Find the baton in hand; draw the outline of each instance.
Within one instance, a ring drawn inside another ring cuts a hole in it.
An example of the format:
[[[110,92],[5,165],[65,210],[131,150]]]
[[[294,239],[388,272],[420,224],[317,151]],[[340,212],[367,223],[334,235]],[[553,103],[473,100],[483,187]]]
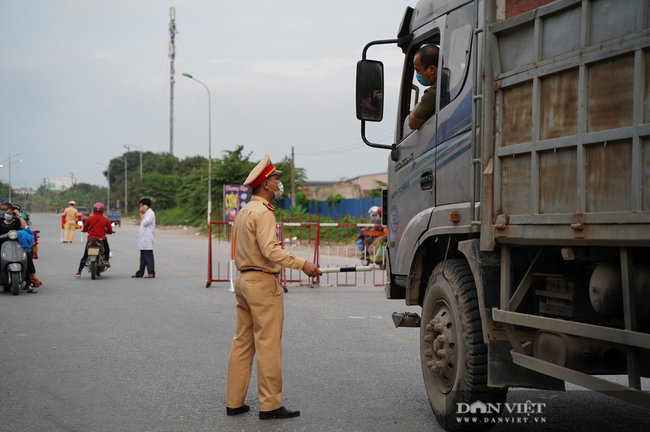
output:
[[[344,267],[322,268],[319,269],[323,274],[327,273],[331,273],[354,272],[365,272],[373,270],[373,266],[357,266],[355,267]]]

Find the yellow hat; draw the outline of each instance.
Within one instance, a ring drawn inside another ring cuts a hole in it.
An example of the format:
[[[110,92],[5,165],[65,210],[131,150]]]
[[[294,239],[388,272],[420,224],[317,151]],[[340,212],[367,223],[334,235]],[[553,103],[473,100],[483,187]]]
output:
[[[69,204],[72,205],[76,205],[76,202],[74,201],[69,201]]]
[[[269,154],[265,154],[263,158],[259,164],[253,169],[243,184],[255,188],[260,184],[267,178],[272,175],[279,174],[282,172],[277,170],[270,161],[270,157]]]

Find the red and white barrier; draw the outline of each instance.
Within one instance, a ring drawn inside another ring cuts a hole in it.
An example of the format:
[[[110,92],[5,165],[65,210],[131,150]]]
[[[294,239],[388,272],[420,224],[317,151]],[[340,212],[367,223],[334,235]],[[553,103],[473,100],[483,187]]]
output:
[[[344,223],[312,221],[310,215],[307,221],[282,221],[277,224],[279,237],[283,248],[295,255],[315,263],[324,274],[320,277],[310,278],[301,271],[282,267],[279,279],[282,286],[287,292],[287,287],[298,286],[384,286],[386,274],[382,259],[385,255],[385,230],[377,230],[377,225],[368,223]],[[229,292],[234,292],[234,279],[237,273],[234,263],[234,251],[232,223],[226,222],[211,222],[209,229],[208,275],[206,287],[210,286],[212,282],[230,282]],[[357,236],[349,235],[350,227],[354,227],[356,232],[363,230],[364,235],[375,238],[369,253],[359,251],[356,244]],[[341,227],[346,234],[340,235]],[[367,254],[371,259],[364,259]]]
[[[61,236],[60,238],[62,244],[64,240],[65,227],[66,221],[66,217],[65,215],[61,215],[62,222],[61,225]],[[82,215],[78,215],[77,218],[77,222],[75,226],[75,231],[78,230],[82,230],[83,226],[82,217]],[[81,232],[80,233],[80,242],[84,243],[84,235],[83,231]]]

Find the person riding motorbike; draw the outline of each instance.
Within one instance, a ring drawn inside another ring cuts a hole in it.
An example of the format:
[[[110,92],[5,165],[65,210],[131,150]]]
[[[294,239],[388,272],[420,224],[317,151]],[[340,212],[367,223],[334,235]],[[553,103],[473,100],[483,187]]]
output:
[[[0,223],[0,234],[5,234],[12,230],[19,231],[27,228],[27,224],[20,213],[20,207],[7,202],[0,204],[0,213],[2,220]],[[36,283],[32,280],[35,276],[36,271],[33,261],[33,254],[30,247],[27,251],[27,272],[29,277],[27,281],[29,293],[38,293],[33,287],[43,283]]]
[[[113,234],[113,232],[110,220],[104,216],[105,208],[103,204],[98,202],[93,205],[93,215],[89,217],[83,225],[82,232],[88,232],[88,242],[92,239],[98,239],[104,244],[104,253],[106,266],[110,267],[109,259],[110,251],[109,245],[105,234]],[[78,271],[75,275],[77,277],[81,277],[81,272],[88,257],[87,246],[84,250],[84,254],[79,264]]]

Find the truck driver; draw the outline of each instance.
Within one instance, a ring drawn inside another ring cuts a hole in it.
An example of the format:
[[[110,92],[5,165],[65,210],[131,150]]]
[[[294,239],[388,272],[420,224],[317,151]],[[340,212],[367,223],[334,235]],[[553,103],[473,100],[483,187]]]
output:
[[[438,66],[439,50],[437,46],[433,45],[425,45],[419,49],[416,53],[413,61],[417,79],[422,86],[430,86],[424,90],[421,100],[415,105],[413,110],[410,112],[408,122],[409,128],[413,130],[419,129],[424,122],[434,113],[436,101],[436,81],[438,73]]]

